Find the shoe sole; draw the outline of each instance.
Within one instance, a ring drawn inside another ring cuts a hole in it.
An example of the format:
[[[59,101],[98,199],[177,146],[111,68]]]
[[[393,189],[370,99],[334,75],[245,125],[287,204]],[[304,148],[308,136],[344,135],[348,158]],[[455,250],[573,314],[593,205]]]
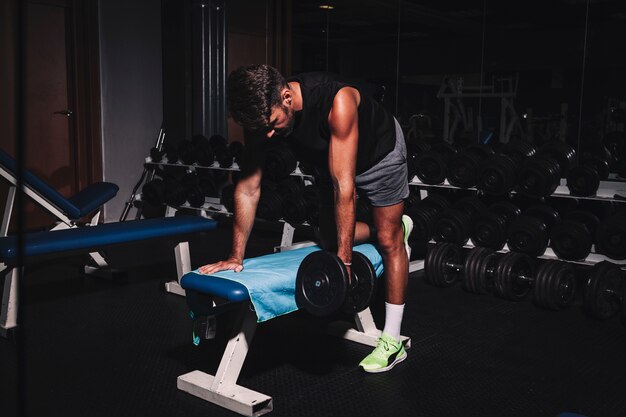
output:
[[[395,365],[399,364],[407,358],[407,355],[406,350],[403,355],[399,357],[391,364],[386,367],[382,368],[372,369],[366,369],[362,367],[361,368],[364,372],[371,373],[380,373],[385,372],[392,369]]]
[[[406,214],[408,222],[407,223],[409,231],[406,235],[405,246],[405,251],[406,249],[408,259],[410,260],[411,254],[411,248],[408,243],[408,238],[412,232],[414,225],[413,220],[407,215]]]

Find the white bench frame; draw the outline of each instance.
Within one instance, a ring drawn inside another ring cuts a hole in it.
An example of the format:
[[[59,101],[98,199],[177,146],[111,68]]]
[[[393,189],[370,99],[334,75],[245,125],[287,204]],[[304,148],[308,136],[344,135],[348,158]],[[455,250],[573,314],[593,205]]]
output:
[[[273,398],[269,396],[249,389],[237,384],[238,379],[254,335],[257,324],[256,314],[250,309],[250,303],[242,303],[237,318],[234,324],[237,332],[232,336],[227,345],[215,375],[211,375],[201,371],[197,370],[181,375],[177,379],[177,388],[192,395],[245,416],[255,417],[271,412],[273,408]],[[375,346],[382,331],[376,328],[370,309],[367,309],[355,315],[356,330],[350,323],[340,322],[331,323],[328,330],[330,334],[368,346]],[[411,348],[411,339],[405,336],[401,336],[406,348]]]

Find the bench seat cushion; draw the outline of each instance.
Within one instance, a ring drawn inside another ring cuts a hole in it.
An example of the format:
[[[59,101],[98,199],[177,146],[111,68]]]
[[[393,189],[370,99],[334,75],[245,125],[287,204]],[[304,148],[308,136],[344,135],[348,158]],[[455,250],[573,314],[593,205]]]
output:
[[[231,271],[221,271],[209,276],[200,274],[196,270],[185,274],[181,280],[181,286],[186,290],[196,291],[226,299],[230,301],[244,301],[250,299],[257,315],[258,321],[262,322],[278,316],[292,312],[298,309],[295,299],[295,285],[298,266],[309,253],[321,250],[317,245],[293,250],[271,254],[244,260],[244,269],[238,273]],[[370,244],[355,246],[354,250],[363,253],[372,263],[379,277],[383,271],[382,258],[375,247]]]
[[[97,250],[105,246],[130,242],[205,231],[216,229],[217,223],[213,220],[190,216],[173,217],[136,220],[52,231],[29,233],[24,236],[24,256],[34,256],[79,250]],[[17,236],[0,237],[0,258],[4,261],[10,261],[15,259],[17,255]]]

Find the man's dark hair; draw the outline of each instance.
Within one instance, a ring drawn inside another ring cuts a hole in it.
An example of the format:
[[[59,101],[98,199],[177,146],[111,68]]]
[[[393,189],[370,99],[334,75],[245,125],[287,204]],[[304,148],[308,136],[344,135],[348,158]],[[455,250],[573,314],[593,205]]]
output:
[[[286,80],[279,71],[272,67],[264,64],[256,64],[238,68],[229,75],[227,87],[227,94],[229,111],[234,120],[245,128],[253,130],[262,130],[268,127],[271,111],[274,106],[281,105],[281,98],[280,93],[283,88],[288,86]]]

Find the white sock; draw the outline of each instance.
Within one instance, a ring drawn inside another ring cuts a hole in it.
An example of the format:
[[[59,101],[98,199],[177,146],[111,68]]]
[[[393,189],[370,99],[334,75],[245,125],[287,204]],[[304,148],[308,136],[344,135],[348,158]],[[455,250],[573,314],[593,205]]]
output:
[[[383,332],[392,337],[399,342],[400,339],[401,325],[402,321],[404,308],[405,304],[398,305],[385,302],[385,324]]]

